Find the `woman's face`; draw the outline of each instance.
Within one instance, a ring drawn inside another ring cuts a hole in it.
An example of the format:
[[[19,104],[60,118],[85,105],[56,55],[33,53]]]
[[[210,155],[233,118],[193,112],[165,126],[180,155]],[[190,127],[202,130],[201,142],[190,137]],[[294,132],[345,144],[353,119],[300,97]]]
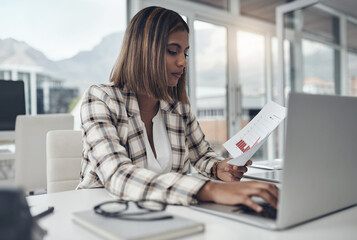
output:
[[[187,31],[176,31],[169,35],[167,51],[165,57],[167,74],[168,76],[168,86],[172,87],[176,86],[183,73],[184,68],[187,66],[187,61],[186,59],[189,46],[188,41],[188,35]]]

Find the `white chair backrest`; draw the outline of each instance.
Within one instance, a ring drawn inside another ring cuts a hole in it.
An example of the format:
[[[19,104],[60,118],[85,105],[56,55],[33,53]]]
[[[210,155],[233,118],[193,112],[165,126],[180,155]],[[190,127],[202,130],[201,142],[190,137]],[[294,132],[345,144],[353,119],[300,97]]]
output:
[[[48,131],[55,130],[73,129],[74,121],[74,117],[69,114],[48,114],[44,115],[38,115],[34,116],[28,115],[20,115],[16,117],[15,134],[15,184],[19,185],[27,192],[29,192],[41,189],[46,189],[47,182],[46,175],[46,136]]]
[[[59,130],[57,131],[52,131],[48,132],[47,137],[47,142],[46,146],[47,152],[47,193],[59,192],[61,191],[74,190],[78,186],[81,166],[82,152],[82,131],[66,130]]]

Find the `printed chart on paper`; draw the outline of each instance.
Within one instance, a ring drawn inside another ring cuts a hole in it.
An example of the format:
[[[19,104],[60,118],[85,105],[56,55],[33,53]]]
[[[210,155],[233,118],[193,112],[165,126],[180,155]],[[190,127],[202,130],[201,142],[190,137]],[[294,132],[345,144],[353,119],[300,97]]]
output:
[[[272,101],[269,101],[264,107],[244,128],[225,143],[223,145],[231,155],[234,159],[229,162],[229,163],[237,165],[244,165],[246,161],[248,161],[266,140],[267,138],[274,130],[284,119],[286,117],[287,109]]]

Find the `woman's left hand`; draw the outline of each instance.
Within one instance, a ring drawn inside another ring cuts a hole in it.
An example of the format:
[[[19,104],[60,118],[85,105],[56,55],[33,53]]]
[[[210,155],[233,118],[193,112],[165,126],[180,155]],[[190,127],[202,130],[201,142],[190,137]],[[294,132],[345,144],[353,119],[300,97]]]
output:
[[[238,166],[227,163],[232,158],[228,158],[218,163],[217,168],[217,177],[223,181],[228,182],[236,181],[240,181],[243,176],[244,173],[248,170],[246,166],[252,165],[252,161],[250,159],[245,165],[245,166]]]

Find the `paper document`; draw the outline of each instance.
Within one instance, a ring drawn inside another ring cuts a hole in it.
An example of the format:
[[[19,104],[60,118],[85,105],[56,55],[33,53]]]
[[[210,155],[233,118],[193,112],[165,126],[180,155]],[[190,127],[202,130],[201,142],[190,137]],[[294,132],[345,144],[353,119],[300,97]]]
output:
[[[270,100],[257,115],[240,131],[230,139],[226,142],[223,145],[233,158],[233,159],[227,162],[234,165],[242,166],[246,164],[246,163],[262,145],[263,145],[267,138],[273,131],[285,118],[287,114],[287,108],[284,107]]]

